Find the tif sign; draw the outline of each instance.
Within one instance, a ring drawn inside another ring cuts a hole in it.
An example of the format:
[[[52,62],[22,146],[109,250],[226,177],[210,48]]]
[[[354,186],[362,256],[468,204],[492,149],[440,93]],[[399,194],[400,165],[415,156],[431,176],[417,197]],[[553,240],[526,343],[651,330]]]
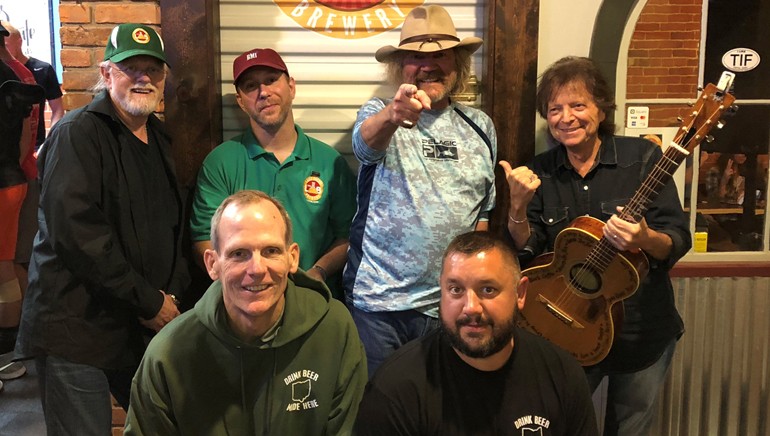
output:
[[[754,50],[747,48],[735,48],[725,53],[722,58],[722,63],[724,67],[733,72],[744,72],[752,70],[758,66],[760,62],[760,55]]]

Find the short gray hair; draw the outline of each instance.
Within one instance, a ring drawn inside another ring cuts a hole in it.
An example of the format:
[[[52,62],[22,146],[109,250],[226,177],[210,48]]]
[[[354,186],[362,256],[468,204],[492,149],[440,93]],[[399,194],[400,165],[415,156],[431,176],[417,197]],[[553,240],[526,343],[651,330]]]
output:
[[[99,77],[96,83],[89,88],[89,91],[96,93],[100,92],[108,88],[105,77],[101,72],[101,68],[110,68],[110,60],[106,60],[99,63],[98,65],[100,68],[99,73],[100,71]]]
[[[215,251],[219,254],[219,243],[218,230],[224,210],[231,205],[242,206],[254,204],[258,204],[264,201],[270,202],[278,209],[286,228],[284,238],[287,247],[293,242],[293,230],[291,220],[284,206],[276,199],[261,191],[253,190],[242,190],[231,195],[224,200],[217,209],[211,219],[210,240]]]

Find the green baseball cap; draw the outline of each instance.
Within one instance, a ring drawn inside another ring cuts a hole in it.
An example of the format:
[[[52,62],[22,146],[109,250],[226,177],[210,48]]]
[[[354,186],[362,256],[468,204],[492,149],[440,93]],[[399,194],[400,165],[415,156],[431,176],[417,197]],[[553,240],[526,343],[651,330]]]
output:
[[[146,55],[154,57],[168,64],[164,52],[164,45],[162,39],[153,28],[145,25],[130,23],[121,24],[113,28],[106,46],[104,60],[110,60],[114,62],[121,62],[131,57],[139,55]]]

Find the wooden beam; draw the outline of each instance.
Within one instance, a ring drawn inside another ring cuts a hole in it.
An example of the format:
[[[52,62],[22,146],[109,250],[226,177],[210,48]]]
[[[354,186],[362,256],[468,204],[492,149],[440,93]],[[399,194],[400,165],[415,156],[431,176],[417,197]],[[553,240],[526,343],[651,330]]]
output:
[[[539,19],[539,0],[494,0],[488,4],[485,68],[482,97],[484,110],[492,119],[496,127],[498,144],[498,159],[507,161],[515,167],[529,162],[535,154],[535,95],[537,80],[537,54]],[[509,202],[508,188],[502,170],[498,167],[496,171],[497,205],[491,218],[491,231],[505,233]]]
[[[165,116],[166,126],[173,139],[172,145],[178,178],[183,188],[194,188],[197,173],[206,155],[222,141],[222,100],[219,86],[221,74],[220,70],[219,17],[218,0],[160,0],[163,38],[171,72],[166,84],[165,101]]]

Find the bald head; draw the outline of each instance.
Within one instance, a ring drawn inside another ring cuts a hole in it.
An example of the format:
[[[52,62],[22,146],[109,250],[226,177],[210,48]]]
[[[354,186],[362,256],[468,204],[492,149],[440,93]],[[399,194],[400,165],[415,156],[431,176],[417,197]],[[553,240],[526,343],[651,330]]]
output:
[[[5,45],[8,50],[12,56],[18,60],[22,60],[26,59],[22,51],[22,46],[23,40],[20,31],[14,26],[10,23],[6,21],[2,21],[2,26],[9,32],[9,36],[5,36]]]

